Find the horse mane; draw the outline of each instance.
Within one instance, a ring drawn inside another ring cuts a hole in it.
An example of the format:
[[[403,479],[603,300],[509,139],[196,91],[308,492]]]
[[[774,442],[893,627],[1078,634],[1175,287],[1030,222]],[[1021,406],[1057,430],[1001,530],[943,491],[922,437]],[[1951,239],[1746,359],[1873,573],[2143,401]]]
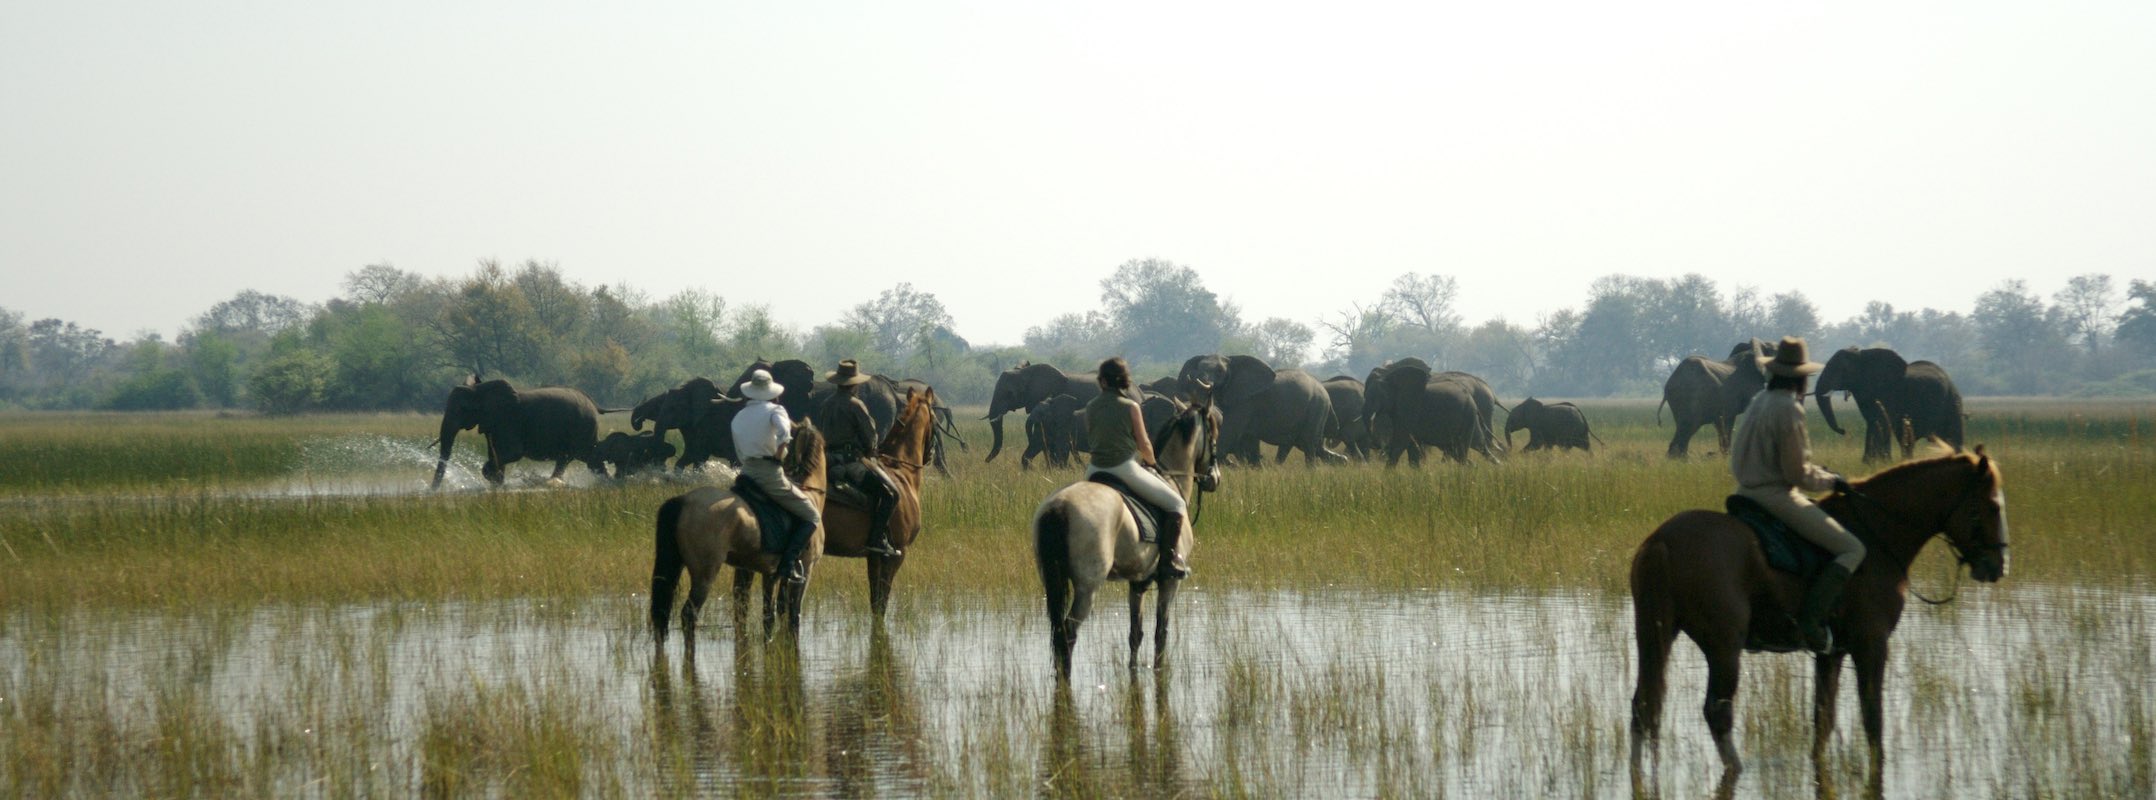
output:
[[[1976,452],[1959,452],[1933,458],[1914,460],[1891,466],[1855,482],[1859,489],[1877,484],[1879,488],[1892,488],[1929,473],[1943,466],[1955,465],[1972,472],[1982,467],[1989,486],[1998,487],[2002,485],[2002,478],[1995,463],[1982,453],[1980,447]]]
[[[932,390],[907,393],[905,403],[895,416],[891,430],[887,433],[878,449],[878,454],[896,460],[902,458],[901,449],[913,443],[916,437],[922,439],[920,444],[925,454],[927,445],[925,435],[918,434],[916,430],[917,425],[933,432],[935,421],[935,408]],[[919,415],[925,425],[916,422],[916,407],[924,407],[928,411]]]
[[[825,474],[825,440],[819,429],[811,421],[804,419],[794,425],[792,440],[787,449],[784,470],[790,479],[803,489],[821,492],[827,488]]]

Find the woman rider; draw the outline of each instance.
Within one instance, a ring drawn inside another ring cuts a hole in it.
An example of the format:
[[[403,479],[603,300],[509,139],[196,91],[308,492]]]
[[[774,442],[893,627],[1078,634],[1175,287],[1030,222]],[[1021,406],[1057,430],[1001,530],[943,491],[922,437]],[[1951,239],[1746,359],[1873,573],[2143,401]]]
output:
[[[1803,493],[1849,490],[1843,477],[1811,463],[1802,404],[1808,377],[1824,367],[1808,360],[1806,343],[1802,338],[1784,337],[1773,359],[1760,359],[1760,365],[1770,376],[1765,388],[1752,398],[1731,442],[1731,470],[1740,487],[1736,493],[1755,501],[1806,539],[1832,553],[1834,560],[1822,569],[1807,592],[1797,618],[1799,631],[1812,651],[1823,653],[1830,651],[1833,638],[1825,620],[1840,598],[1841,590],[1865,556],[1865,546]],[[1753,352],[1760,351],[1755,340]]]
[[[1135,495],[1163,512],[1158,545],[1163,552],[1161,572],[1164,576],[1178,579],[1187,577],[1189,568],[1175,548],[1182,533],[1186,504],[1179,492],[1156,472],[1155,457],[1143,420],[1141,406],[1127,395],[1132,386],[1129,368],[1123,358],[1115,357],[1102,361],[1097,374],[1100,394],[1086,405],[1087,434],[1091,449],[1088,475],[1104,472],[1120,480]]]

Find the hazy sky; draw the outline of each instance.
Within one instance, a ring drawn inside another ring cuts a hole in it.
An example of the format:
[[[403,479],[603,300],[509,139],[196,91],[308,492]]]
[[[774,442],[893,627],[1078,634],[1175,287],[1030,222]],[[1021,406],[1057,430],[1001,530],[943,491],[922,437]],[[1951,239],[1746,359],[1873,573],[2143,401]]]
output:
[[[354,3],[80,2],[0,4],[0,308],[79,321],[116,336],[165,331],[245,288],[325,301],[348,271],[376,261],[431,275],[467,275],[479,258],[551,260],[582,284],[629,283],[657,297],[698,285],[807,327],[904,280],[939,296],[972,341],[1015,343],[1029,324],[1098,305],[1098,281],[1128,258],[1159,257],[1194,267],[1251,320],[1280,315],[1306,322],[1376,296],[1401,272],[1457,275],[1466,317],[1532,324],[1539,313],[1581,304],[1595,276],[1705,274],[1724,285],[1803,290],[1834,320],[1871,300],[1966,310],[1979,292],[2017,276],[2048,296],[2071,273],[2156,278],[2156,2],[2051,3],[1163,2]]]

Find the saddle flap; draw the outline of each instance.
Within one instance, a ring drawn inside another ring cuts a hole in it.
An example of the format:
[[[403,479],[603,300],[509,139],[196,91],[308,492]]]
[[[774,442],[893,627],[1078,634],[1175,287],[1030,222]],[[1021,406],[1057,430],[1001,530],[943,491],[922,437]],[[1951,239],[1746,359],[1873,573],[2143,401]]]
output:
[[[1825,549],[1805,539],[1758,502],[1740,495],[1730,495],[1725,500],[1726,513],[1747,525],[1754,532],[1770,568],[1800,576],[1811,576],[1832,558]]]
[[[1152,505],[1136,495],[1124,481],[1114,475],[1106,473],[1094,473],[1088,476],[1087,480],[1116,490],[1131,513],[1137,527],[1140,540],[1146,543],[1156,543],[1161,525],[1160,511]]]
[[[776,554],[785,553],[796,518],[770,498],[760,485],[746,475],[739,475],[729,490],[749,507],[758,527],[762,549],[766,552]]]

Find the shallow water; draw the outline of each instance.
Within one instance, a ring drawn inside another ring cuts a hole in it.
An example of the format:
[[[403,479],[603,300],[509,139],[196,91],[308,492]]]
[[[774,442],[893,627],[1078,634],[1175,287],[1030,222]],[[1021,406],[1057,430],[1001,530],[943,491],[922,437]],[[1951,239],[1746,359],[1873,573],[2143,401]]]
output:
[[[519,602],[261,609],[228,613],[0,617],[0,704],[67,707],[153,739],[162,719],[197,712],[225,733],[213,740],[258,765],[276,794],[329,793],[324,764],[363,763],[387,789],[412,792],[431,780],[426,744],[462,716],[513,715],[560,705],[594,783],[638,796],[685,793],[826,796],[1185,794],[1484,796],[1614,796],[1631,794],[1627,740],[1632,651],[1628,602],[1591,594],[1493,596],[1442,592],[1380,593],[1322,588],[1280,593],[1211,593],[1195,582],[1178,597],[1167,670],[1126,670],[1126,605],[1113,593],[1082,632],[1075,678],[1066,690],[1054,681],[1040,605],[1029,598],[899,597],[886,625],[873,624],[858,598],[813,594],[796,648],[736,635],[727,598],[714,598],[691,659],[677,637],[654,656],[641,597],[598,598],[564,607]],[[1955,606],[1910,609],[1896,638],[1887,694],[1888,795],[1904,797],[2148,794],[2150,711],[2156,708],[2156,596],[2018,585],[1965,590]],[[1751,656],[1738,702],[1739,742],[1749,767],[1733,788],[1744,796],[1811,796],[1809,658]],[[1697,796],[1714,790],[1719,767],[1698,713],[1705,673],[1694,648],[1679,642],[1656,783],[1664,796]],[[1829,784],[1854,796],[1864,785],[1853,675],[1846,678]]]

